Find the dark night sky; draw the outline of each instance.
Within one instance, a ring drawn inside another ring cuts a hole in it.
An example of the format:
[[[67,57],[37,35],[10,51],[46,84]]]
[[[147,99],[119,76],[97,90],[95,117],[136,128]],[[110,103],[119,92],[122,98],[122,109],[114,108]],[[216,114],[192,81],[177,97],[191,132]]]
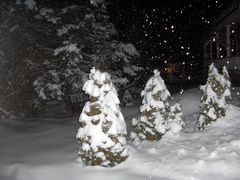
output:
[[[143,57],[150,67],[158,64],[179,62],[191,65],[194,72],[201,67],[202,58],[201,39],[207,31],[210,25],[223,10],[232,3],[233,0],[166,0],[115,0],[110,2],[109,9],[111,18],[117,29],[122,40],[133,43],[141,53]]]

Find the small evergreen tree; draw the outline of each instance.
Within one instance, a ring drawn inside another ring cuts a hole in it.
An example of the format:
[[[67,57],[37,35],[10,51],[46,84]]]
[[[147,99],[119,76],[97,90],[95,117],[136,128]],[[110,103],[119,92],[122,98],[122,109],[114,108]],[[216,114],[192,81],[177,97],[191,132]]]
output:
[[[112,83],[109,74],[96,69],[92,68],[89,76],[89,80],[84,84],[83,89],[90,97],[90,101],[86,103],[83,109],[79,119],[80,125],[81,125],[76,136],[80,144],[79,148],[78,153],[85,164],[88,165],[113,166],[125,160],[128,156],[128,151],[126,147],[126,141],[125,137],[126,133],[126,127],[124,119],[119,106],[120,102],[118,98],[117,92]]]
[[[173,105],[168,108],[169,109],[168,112],[168,120],[167,118],[168,125],[168,129],[173,133],[177,133],[182,130],[182,128],[185,124],[182,119],[182,117],[183,113],[182,115],[181,105],[178,103],[177,103]]]
[[[168,98],[171,96],[163,80],[160,75],[160,73],[158,70],[154,70],[154,76],[149,79],[145,87],[144,91],[142,91],[141,95],[143,98],[142,105],[140,109],[141,113],[141,117],[137,119],[133,118],[132,124],[134,128],[136,133],[132,133],[132,138],[135,139],[154,141],[160,140],[163,135],[169,130],[173,130],[173,132],[177,132],[177,129],[180,130],[182,129],[183,122],[181,118],[182,113],[181,112],[180,104],[176,104],[172,106],[169,105]]]
[[[200,88],[203,93],[203,95],[201,99],[201,104],[200,106],[201,110],[197,126],[198,129],[201,130],[207,127],[211,124],[212,121],[216,121],[219,117],[225,116],[226,110],[226,103],[224,95],[224,93],[226,90],[225,82],[224,77],[220,74],[219,74],[217,69],[214,65],[213,63],[209,66],[208,77],[206,84],[200,87]]]
[[[200,107],[201,109],[200,116],[198,120],[197,128],[200,130],[201,130],[209,126],[212,121],[216,121],[217,117],[218,119],[217,113],[217,109],[219,109],[219,105],[217,96],[216,94],[211,87],[210,84],[208,84],[204,86],[204,88],[203,95],[201,99],[201,103]]]
[[[225,65],[222,70],[222,74],[224,78],[224,87],[225,89],[223,95],[225,99],[227,104],[230,104],[231,98],[232,100],[231,96],[231,92],[230,89],[231,91],[231,86],[230,77],[226,67]]]

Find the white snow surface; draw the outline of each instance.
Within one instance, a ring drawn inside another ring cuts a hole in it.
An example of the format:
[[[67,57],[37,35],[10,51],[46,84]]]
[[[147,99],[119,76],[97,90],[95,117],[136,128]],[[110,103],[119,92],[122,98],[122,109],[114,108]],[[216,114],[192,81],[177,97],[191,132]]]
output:
[[[183,115],[187,115],[194,114],[200,111],[200,99],[202,95],[202,94],[200,90],[201,89],[195,88],[194,89],[190,89],[183,92],[185,93],[180,94],[180,93],[173,96],[174,98],[173,100],[180,103],[182,106],[182,111]]]
[[[39,119],[42,121],[32,121],[34,122],[20,121],[22,122],[12,120],[0,121],[0,180],[7,180],[90,180],[144,180],[148,179],[161,180],[239,180],[240,174],[240,108],[231,105],[226,117],[219,119],[208,128],[199,132],[190,132],[186,130],[179,133],[177,137],[169,134],[158,142],[143,142],[139,144],[134,144],[128,142],[130,153],[129,158],[124,162],[113,168],[93,167],[85,167],[81,161],[77,159],[77,144],[75,137],[78,127],[78,118],[69,118],[56,121],[53,119]],[[183,114],[195,116],[201,95],[197,89],[193,90],[185,91],[183,95],[179,95],[175,96],[183,106]],[[128,107],[123,109],[123,114],[129,126],[131,118],[139,116],[138,107]]]

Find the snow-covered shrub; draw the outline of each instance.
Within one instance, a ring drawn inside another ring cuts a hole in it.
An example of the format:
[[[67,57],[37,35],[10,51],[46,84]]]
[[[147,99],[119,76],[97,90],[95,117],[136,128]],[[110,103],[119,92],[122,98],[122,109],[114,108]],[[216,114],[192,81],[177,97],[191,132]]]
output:
[[[208,74],[208,78],[206,84],[200,87],[200,88],[203,93],[203,95],[201,99],[201,103],[200,107],[201,109],[200,116],[198,121],[197,128],[200,130],[205,128],[210,125],[212,121],[216,121],[219,117],[225,116],[227,107],[226,99],[225,95],[229,95],[230,90],[229,92],[227,80],[224,77],[224,76],[220,74],[214,64],[211,64],[209,67]]]
[[[160,140],[163,135],[168,131],[171,131],[175,133],[182,129],[183,122],[181,118],[182,115],[180,105],[176,104],[172,106],[169,105],[168,98],[171,96],[163,80],[160,75],[160,72],[156,69],[153,76],[148,81],[144,89],[141,94],[142,98],[143,96],[142,106],[140,107],[141,117],[137,119],[135,117],[132,121],[132,125],[136,132],[131,134],[132,138],[135,139],[154,141]]]
[[[85,164],[88,165],[113,166],[125,160],[128,156],[128,150],[126,147],[126,141],[125,137],[126,133],[126,125],[122,114],[119,105],[120,102],[118,98],[117,92],[113,85],[109,74],[96,69],[92,68],[89,76],[89,80],[84,84],[83,89],[90,97],[90,101],[86,102],[86,103],[79,118],[80,126],[76,137],[79,143],[79,148],[78,153]]]

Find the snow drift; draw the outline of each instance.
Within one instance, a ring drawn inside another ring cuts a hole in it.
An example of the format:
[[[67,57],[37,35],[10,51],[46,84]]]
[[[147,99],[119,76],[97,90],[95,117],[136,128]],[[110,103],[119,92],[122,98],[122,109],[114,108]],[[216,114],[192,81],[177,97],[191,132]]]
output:
[[[125,162],[113,168],[91,167],[84,166],[82,162],[76,162],[77,155],[76,154],[77,144],[75,140],[75,136],[78,128],[77,118],[73,119],[69,119],[57,124],[47,122],[21,123],[9,125],[0,124],[0,179],[7,180],[65,180],[69,179],[74,180],[120,180],[124,179],[135,180],[158,179],[177,180],[184,180],[188,179],[197,180],[238,180],[240,176],[239,168],[240,166],[240,108],[231,105],[226,117],[221,118],[210,127],[200,132],[190,132],[186,129],[176,137],[168,136],[164,137],[161,141],[152,143],[150,142],[144,142],[140,144],[133,144],[129,142],[130,156]],[[200,97],[196,90],[185,91],[183,95],[178,95],[180,103],[185,101],[183,107],[190,115],[194,114]],[[133,116],[136,117],[139,113],[133,110],[138,108],[124,108],[123,111],[126,120],[130,120]],[[191,122],[192,126],[196,122]]]

